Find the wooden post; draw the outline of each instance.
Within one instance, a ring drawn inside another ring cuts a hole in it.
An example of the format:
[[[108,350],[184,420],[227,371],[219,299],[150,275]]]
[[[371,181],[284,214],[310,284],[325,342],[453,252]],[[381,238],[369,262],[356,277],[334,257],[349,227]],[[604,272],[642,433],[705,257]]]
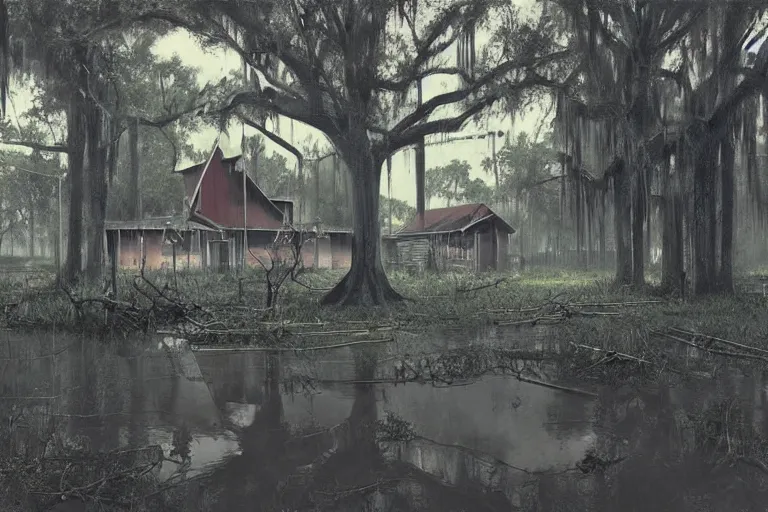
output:
[[[316,218],[320,218],[320,161],[315,159],[314,164],[314,177],[315,199],[315,205],[314,214]]]
[[[319,216],[315,222],[315,228],[316,232],[314,242],[314,250],[313,267],[318,270],[319,267],[319,247],[320,249],[319,242],[320,230],[321,222]]]
[[[172,264],[175,288],[178,290],[177,277],[176,272],[177,268],[176,263],[176,244],[175,239],[172,244]]]
[[[392,158],[390,154],[387,159],[388,185],[388,232],[391,237],[392,233],[392,200],[391,191],[392,183],[391,170]]]
[[[108,254],[110,253],[109,248],[110,245],[112,246],[111,257],[111,268],[112,290],[115,301],[118,295],[117,276],[117,268],[119,240],[119,230],[117,231],[113,231],[111,236],[107,235],[107,248]],[[108,242],[111,237],[112,243]]]
[[[210,243],[207,236],[206,235],[205,246],[205,254],[206,258],[205,263],[205,267],[206,269],[210,268],[211,264],[211,260]],[[201,251],[202,253],[202,248]]]
[[[243,186],[243,235],[242,254],[241,263],[243,273],[245,270],[247,246],[248,243],[247,238],[247,185],[246,187],[247,173],[244,165],[242,169],[243,178],[242,182]],[[244,138],[244,131],[243,136]]]

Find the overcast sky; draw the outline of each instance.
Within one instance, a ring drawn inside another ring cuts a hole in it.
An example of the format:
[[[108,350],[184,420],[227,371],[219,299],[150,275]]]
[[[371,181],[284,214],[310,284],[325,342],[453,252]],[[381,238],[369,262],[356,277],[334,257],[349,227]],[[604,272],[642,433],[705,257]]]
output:
[[[158,42],[153,50],[158,56],[168,58],[177,54],[186,65],[199,68],[199,83],[215,82],[235,69],[241,69],[242,61],[231,51],[203,51],[194,38],[184,31],[178,30]],[[448,164],[452,159],[467,160],[473,169],[472,177],[481,177],[490,183],[492,178],[484,173],[481,167],[482,160],[491,155],[490,140],[471,140],[426,146],[426,168]],[[406,149],[393,157],[392,196],[415,206],[415,183],[413,149]],[[498,130],[514,134],[520,131],[534,132],[540,122],[542,109],[536,108],[531,112],[518,116],[514,123],[508,118],[491,120],[487,127],[468,122],[463,132],[450,135],[451,137]],[[17,83],[12,86],[12,98],[10,116],[15,119],[14,109],[19,115],[30,107],[30,92]],[[456,88],[444,76],[424,81],[423,100]],[[239,155],[242,129],[233,127],[229,132],[229,137],[222,135],[220,143],[226,156]],[[301,123],[294,122],[293,136],[296,144],[301,144],[309,135],[322,145],[327,145],[327,141],[321,133]],[[190,142],[198,149],[209,151],[218,133],[218,129],[208,128],[193,135]],[[290,163],[294,163],[296,158],[272,142],[267,141],[267,152],[277,151],[287,157]],[[291,124],[289,119],[280,119],[280,135],[290,140]],[[382,183],[382,194],[387,194],[385,172]],[[177,167],[181,168],[196,162],[180,161]],[[531,4],[536,0],[516,0],[518,4]],[[258,132],[246,127],[245,131],[248,136]],[[431,137],[431,141],[441,141],[441,135]],[[439,206],[440,202],[433,199],[431,206]],[[497,140],[497,148],[503,144],[503,140]],[[484,42],[478,37],[478,47]],[[446,117],[452,114],[447,112]]]

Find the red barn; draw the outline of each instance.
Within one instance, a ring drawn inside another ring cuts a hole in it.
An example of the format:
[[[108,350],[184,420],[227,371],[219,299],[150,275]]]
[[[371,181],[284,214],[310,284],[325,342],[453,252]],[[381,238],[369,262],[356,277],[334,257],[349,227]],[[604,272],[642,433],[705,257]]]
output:
[[[269,249],[281,231],[285,232],[293,222],[293,201],[270,199],[238,164],[242,155],[226,158],[217,144],[207,161],[178,171],[184,181],[185,205],[188,209],[186,231],[175,236],[180,249],[188,254],[196,252],[195,266],[224,270],[241,266],[243,253],[243,235],[247,228],[248,242],[247,265],[259,266],[259,260],[269,265]],[[351,231],[340,229],[322,229],[323,235],[317,239],[313,232],[300,234],[308,239],[303,243],[302,258],[305,267],[332,268],[348,268],[351,261]],[[124,257],[119,258],[121,266],[134,266],[143,258],[148,268],[167,264],[167,256],[172,251],[163,247],[173,244],[174,237],[166,237],[164,229],[159,236],[160,244],[137,243],[141,254],[128,260]],[[117,254],[121,254],[122,236],[129,240],[143,239],[147,221],[151,219],[110,223],[106,231],[119,230]],[[188,266],[194,258],[186,257]],[[188,225],[201,229],[188,229]],[[129,252],[124,247],[122,254]]]
[[[217,144],[207,162],[178,171],[183,176],[185,188],[185,200],[190,212],[190,219],[218,228],[221,234],[206,233],[206,253],[203,257],[204,266],[223,268],[240,265],[242,261],[244,225],[248,229],[248,253],[245,260],[248,265],[259,265],[257,258],[265,262],[269,259],[268,248],[275,240],[280,230],[294,224],[293,211],[293,202],[289,200],[270,199],[238,164],[242,155],[226,158]],[[304,243],[302,253],[304,267],[335,268],[347,268],[351,261],[351,231],[338,229],[323,229],[324,236],[317,238],[310,234],[312,239]]]

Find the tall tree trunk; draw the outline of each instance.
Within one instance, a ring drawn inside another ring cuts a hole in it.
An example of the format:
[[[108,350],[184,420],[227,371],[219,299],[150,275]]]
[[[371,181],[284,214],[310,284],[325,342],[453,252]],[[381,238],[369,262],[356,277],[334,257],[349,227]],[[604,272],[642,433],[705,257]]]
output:
[[[651,265],[653,260],[653,242],[652,238],[653,234],[652,230],[653,226],[652,225],[656,220],[656,206],[653,204],[649,204],[649,209],[646,215],[645,230],[645,262],[649,265]]]
[[[599,221],[599,267],[603,270],[606,266],[606,229],[604,215],[601,214]]]
[[[351,144],[342,153],[352,177],[353,225],[354,235],[352,243],[352,255],[351,268],[347,274],[323,299],[323,304],[371,304],[378,305],[393,301],[402,300],[403,297],[392,288],[384,271],[381,258],[379,212],[380,184],[383,161],[374,160],[367,137],[364,133],[357,139],[363,141],[355,145]]]
[[[139,148],[139,126],[138,119],[130,121],[129,128],[130,172],[128,191],[128,206],[129,220],[137,220],[142,219],[140,185],[140,171]]]
[[[87,104],[87,119],[86,126],[88,161],[86,182],[88,186],[90,219],[88,225],[88,242],[86,266],[87,277],[92,280],[99,279],[102,275],[104,259],[104,240],[107,199],[107,148],[102,146],[105,124],[102,112],[94,102],[90,101]]]
[[[631,283],[632,277],[632,263],[630,245],[627,238],[631,235],[631,211],[629,187],[629,181],[626,175],[626,169],[620,169],[615,173],[613,182],[614,196],[614,234],[616,250],[616,279],[617,283],[622,285]]]
[[[733,292],[734,288],[733,281],[733,242],[734,220],[734,180],[735,150],[733,140],[729,134],[722,143],[721,150],[721,165],[722,175],[721,190],[722,212],[721,243],[721,254],[719,284],[723,291]]]
[[[671,192],[664,195],[662,206],[662,286],[667,290],[678,289],[682,286],[682,274],[684,270],[683,259],[683,231],[682,227],[683,211],[683,202],[679,194]]]
[[[423,231],[425,227],[424,223],[425,207],[426,171],[424,138],[423,137],[418,140],[415,150],[416,197],[416,215],[418,230]],[[420,107],[422,103],[422,83],[419,79],[417,82],[417,103]]]
[[[314,198],[315,202],[314,221],[320,218],[321,209],[320,196],[320,161],[315,159],[313,168],[314,178]]]
[[[638,177],[638,183],[635,188],[632,200],[632,229],[631,233],[632,243],[632,281],[635,286],[642,286],[644,282],[644,221],[646,217],[646,205],[642,175],[643,169],[637,169]]]
[[[69,196],[68,237],[66,264],[63,278],[69,282],[75,282],[82,269],[83,224],[84,180],[85,131],[83,114],[83,99],[78,90],[71,94],[68,115],[68,169],[70,190]]]
[[[522,220],[520,212],[521,197],[521,193],[518,189],[517,196],[515,202],[515,208],[516,228],[519,230],[522,225]],[[522,258],[524,257],[523,253],[524,249],[524,236],[518,231],[517,240],[518,238],[519,257]]]
[[[714,291],[716,284],[716,258],[714,230],[716,226],[713,221],[716,198],[715,189],[716,185],[714,169],[715,159],[715,151],[708,143],[696,160],[694,171],[694,207],[693,224],[694,294],[705,294]]]

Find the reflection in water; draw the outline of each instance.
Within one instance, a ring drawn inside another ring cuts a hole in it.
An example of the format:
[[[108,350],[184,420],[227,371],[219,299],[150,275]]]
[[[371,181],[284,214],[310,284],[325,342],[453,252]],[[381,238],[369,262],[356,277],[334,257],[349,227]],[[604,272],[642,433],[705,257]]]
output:
[[[235,435],[220,428],[219,412],[204,381],[175,373],[166,352],[154,349],[143,350],[147,343],[140,341],[117,348],[112,343],[55,336],[56,345],[51,342],[52,335],[31,336],[10,334],[7,345],[8,355],[3,357],[0,405],[2,417],[14,416],[19,420],[15,426],[5,422],[0,438],[11,436],[13,443],[2,443],[11,451],[1,450],[0,456],[21,456],[29,460],[64,449],[84,449],[90,452],[146,453],[135,449],[156,445],[162,447],[166,457],[177,460],[163,462],[153,473],[161,479],[169,478],[182,466],[189,478],[229,455],[239,453],[239,443]],[[171,456],[180,429],[189,433],[186,457]]]
[[[174,500],[160,504],[163,510],[248,511],[314,510],[339,511],[437,510],[624,511],[765,510],[768,481],[751,454],[768,451],[763,435],[768,424],[766,372],[726,372],[717,383],[710,380],[637,389],[627,385],[602,389],[597,399],[565,393],[502,376],[491,376],[459,386],[394,385],[386,383],[395,347],[380,346],[364,350],[347,349],[312,357],[272,353],[192,353],[179,346],[167,351],[142,342],[118,352],[108,343],[85,341],[12,335],[0,382],[0,411],[3,419],[24,416],[25,429],[12,429],[12,443],[3,436],[0,455],[41,456],[53,431],[62,432],[62,441],[102,451],[159,444],[168,459],[154,473],[161,480],[176,478],[180,465],[187,470]],[[441,338],[425,341],[411,353],[426,353],[440,348]],[[475,340],[458,337],[445,340],[445,347],[465,347]],[[315,384],[302,390],[296,383],[314,379]]]

